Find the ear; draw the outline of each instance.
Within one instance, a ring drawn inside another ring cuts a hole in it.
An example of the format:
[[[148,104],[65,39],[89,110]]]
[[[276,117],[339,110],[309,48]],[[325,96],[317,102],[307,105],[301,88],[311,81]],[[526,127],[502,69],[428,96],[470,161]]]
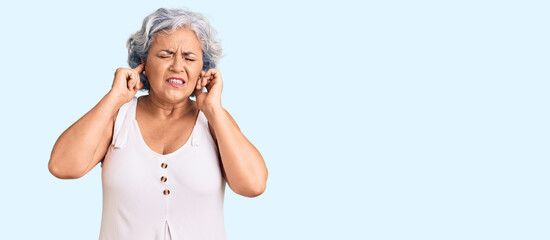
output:
[[[144,69],[143,72],[142,72],[145,77],[147,77],[145,69],[146,65],[142,57],[140,57],[141,61],[141,63],[145,64],[144,65]]]

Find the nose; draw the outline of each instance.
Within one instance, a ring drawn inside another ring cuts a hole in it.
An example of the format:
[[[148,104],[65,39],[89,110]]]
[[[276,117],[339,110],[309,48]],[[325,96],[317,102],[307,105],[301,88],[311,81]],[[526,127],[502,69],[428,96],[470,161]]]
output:
[[[185,61],[181,58],[177,56],[175,56],[170,66],[170,70],[176,72],[180,72],[184,70],[185,68],[184,63],[185,65]]]

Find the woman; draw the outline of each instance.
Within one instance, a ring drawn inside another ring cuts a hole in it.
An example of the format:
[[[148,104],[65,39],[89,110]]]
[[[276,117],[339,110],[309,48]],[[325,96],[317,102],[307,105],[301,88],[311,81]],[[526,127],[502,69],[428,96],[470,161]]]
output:
[[[221,48],[215,39],[216,33],[201,14],[182,9],[167,9],[161,8],[145,18],[141,30],[132,35],[128,41],[130,69],[120,68],[116,70],[111,90],[100,100],[98,104],[65,131],[54,145],[49,163],[49,170],[55,176],[62,179],[81,178],[101,161],[103,192],[103,210],[100,239],[225,239],[223,216],[223,201],[226,182],[235,193],[248,197],[256,197],[264,192],[267,179],[267,169],[260,153],[246,138],[230,115],[221,105],[222,76],[215,66],[221,54]],[[148,95],[134,97],[138,90],[148,90]]]

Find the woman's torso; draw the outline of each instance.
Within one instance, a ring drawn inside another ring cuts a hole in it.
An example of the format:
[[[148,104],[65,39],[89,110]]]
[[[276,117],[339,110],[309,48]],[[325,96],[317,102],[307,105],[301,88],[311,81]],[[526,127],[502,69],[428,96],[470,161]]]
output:
[[[225,239],[225,231],[223,217],[223,204],[225,188],[225,181],[222,176],[218,150],[210,133],[207,120],[203,113],[199,112],[190,135],[182,132],[183,138],[188,138],[182,146],[176,150],[164,155],[151,150],[143,138],[136,117],[137,97],[120,108],[115,124],[112,142],[102,163],[103,208],[100,239]]]

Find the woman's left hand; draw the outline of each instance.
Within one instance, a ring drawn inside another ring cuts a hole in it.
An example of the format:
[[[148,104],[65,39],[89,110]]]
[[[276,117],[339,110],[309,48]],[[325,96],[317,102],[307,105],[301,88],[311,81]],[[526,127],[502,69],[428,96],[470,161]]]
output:
[[[197,104],[200,110],[204,112],[222,108],[221,101],[221,95],[223,86],[221,74],[220,74],[219,70],[211,68],[206,73],[202,70],[201,77],[197,82],[194,92],[196,97]],[[206,87],[208,92],[202,92],[202,87]]]

